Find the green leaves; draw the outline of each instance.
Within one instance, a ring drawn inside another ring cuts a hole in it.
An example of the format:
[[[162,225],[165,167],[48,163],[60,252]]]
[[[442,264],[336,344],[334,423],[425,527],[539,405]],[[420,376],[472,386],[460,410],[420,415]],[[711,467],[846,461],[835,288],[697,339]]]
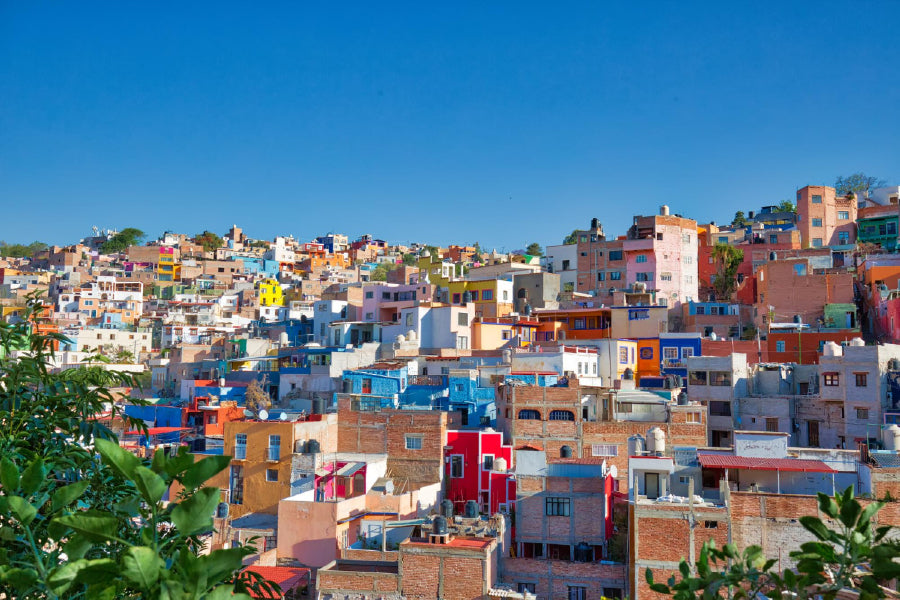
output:
[[[67,506],[82,496],[89,485],[89,481],[81,481],[57,489],[51,496],[51,501],[53,510],[58,510]]]
[[[116,534],[118,526],[118,519],[111,513],[94,510],[89,510],[71,515],[58,518],[57,522],[69,527],[89,539],[95,541],[101,541],[117,539]]]
[[[165,480],[148,468],[143,466],[138,466],[133,470],[134,476],[134,481],[141,493],[145,501],[150,504],[155,504],[160,501],[168,488]]]
[[[161,572],[165,568],[165,564],[153,549],[148,547],[131,547],[126,552],[122,560],[122,573],[126,579],[135,584],[139,589],[150,589],[156,586]]]
[[[3,457],[0,461],[0,484],[7,493],[10,493],[18,490],[19,486],[19,474],[18,469],[14,463],[6,457]]]
[[[103,459],[104,463],[112,468],[120,475],[130,479],[133,475],[134,471],[140,464],[140,460],[133,454],[122,448],[116,443],[107,440],[97,439],[94,446]]]
[[[171,515],[172,521],[182,535],[191,535],[212,528],[212,516],[220,498],[220,491],[216,488],[202,488],[174,508]]]
[[[28,526],[34,519],[37,514],[36,508],[23,498],[19,496],[10,496],[8,499],[8,504],[10,509],[18,520],[23,526]]]
[[[228,467],[231,460],[229,456],[218,456],[214,455],[205,458],[193,464],[183,475],[181,481],[185,488],[190,489],[194,489],[205,483],[211,478]]]

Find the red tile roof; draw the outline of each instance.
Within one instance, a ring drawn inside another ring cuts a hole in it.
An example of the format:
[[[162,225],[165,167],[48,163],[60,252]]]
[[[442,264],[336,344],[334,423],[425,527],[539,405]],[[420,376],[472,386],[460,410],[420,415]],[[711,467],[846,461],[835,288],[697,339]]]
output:
[[[699,461],[702,467],[723,469],[727,468],[734,469],[776,471],[833,473],[837,472],[822,461],[787,458],[779,458],[743,457],[735,456],[697,453]]]
[[[268,580],[276,583],[281,587],[282,592],[286,592],[298,586],[301,582],[309,584],[309,578],[310,570],[305,568],[261,566],[251,565],[244,570],[256,573]],[[259,598],[265,598],[268,596],[253,596]]]

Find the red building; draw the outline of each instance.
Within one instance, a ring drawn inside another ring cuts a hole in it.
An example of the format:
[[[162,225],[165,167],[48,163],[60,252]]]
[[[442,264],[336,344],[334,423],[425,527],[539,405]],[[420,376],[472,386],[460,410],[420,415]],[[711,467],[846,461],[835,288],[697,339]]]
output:
[[[454,502],[454,509],[457,514],[462,514],[467,500],[477,500],[482,512],[493,514],[502,510],[509,512],[513,509],[516,497],[516,484],[508,470],[512,465],[512,447],[503,443],[503,436],[501,432],[490,430],[448,430],[445,448],[445,475],[448,482],[448,499]]]

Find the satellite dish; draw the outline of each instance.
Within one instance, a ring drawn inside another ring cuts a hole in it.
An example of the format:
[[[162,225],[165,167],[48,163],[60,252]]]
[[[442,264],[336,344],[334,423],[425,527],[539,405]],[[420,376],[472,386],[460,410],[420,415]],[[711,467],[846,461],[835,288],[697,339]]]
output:
[[[245,409],[243,412],[244,416],[250,418],[254,417],[255,416],[254,412],[248,409]]]
[[[260,420],[267,420],[269,415],[267,410],[263,409],[258,412]]]
[[[279,420],[283,421],[287,421],[288,420],[288,416],[286,413],[282,412],[279,416]]]
[[[601,464],[601,473],[603,473],[604,477],[607,473],[607,461],[604,459]]]
[[[610,468],[609,473],[613,478],[617,478],[618,474],[618,470],[616,466],[611,464]]]

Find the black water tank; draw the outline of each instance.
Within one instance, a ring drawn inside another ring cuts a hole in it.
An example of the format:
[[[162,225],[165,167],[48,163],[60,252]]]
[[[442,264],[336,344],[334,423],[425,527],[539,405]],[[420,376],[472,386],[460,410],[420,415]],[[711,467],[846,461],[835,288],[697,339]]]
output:
[[[473,301],[472,297],[472,293],[468,290],[467,290],[463,293],[462,300],[463,304],[467,304],[472,302]]]
[[[440,515],[435,517],[432,523],[432,534],[439,535],[445,535],[449,533],[448,526],[448,522],[446,518]]]
[[[574,558],[575,562],[591,562],[593,557],[592,547],[584,541],[575,546],[574,553]]]
[[[591,230],[595,230],[599,228],[599,219],[597,218],[592,218],[591,221]]]
[[[560,448],[560,457],[563,458],[571,458],[573,454],[571,447],[567,445],[565,445]]]
[[[306,452],[310,454],[317,454],[321,452],[320,443],[314,439],[310,439],[306,445]]]
[[[440,507],[440,515],[448,519],[452,518],[454,515],[454,506],[453,502],[448,499],[446,499],[441,502]]]
[[[532,314],[533,310],[531,305],[526,303],[524,307],[524,315],[529,318]]]
[[[479,515],[479,510],[478,503],[474,500],[468,500],[465,505],[464,512],[464,516],[467,518],[477,518]]]
[[[347,394],[352,393],[353,388],[353,384],[351,380],[347,379],[343,379],[342,382],[342,393],[343,393]]]
[[[626,368],[624,371],[623,375],[623,379],[626,380],[633,380],[634,378],[634,371],[630,368]]]

